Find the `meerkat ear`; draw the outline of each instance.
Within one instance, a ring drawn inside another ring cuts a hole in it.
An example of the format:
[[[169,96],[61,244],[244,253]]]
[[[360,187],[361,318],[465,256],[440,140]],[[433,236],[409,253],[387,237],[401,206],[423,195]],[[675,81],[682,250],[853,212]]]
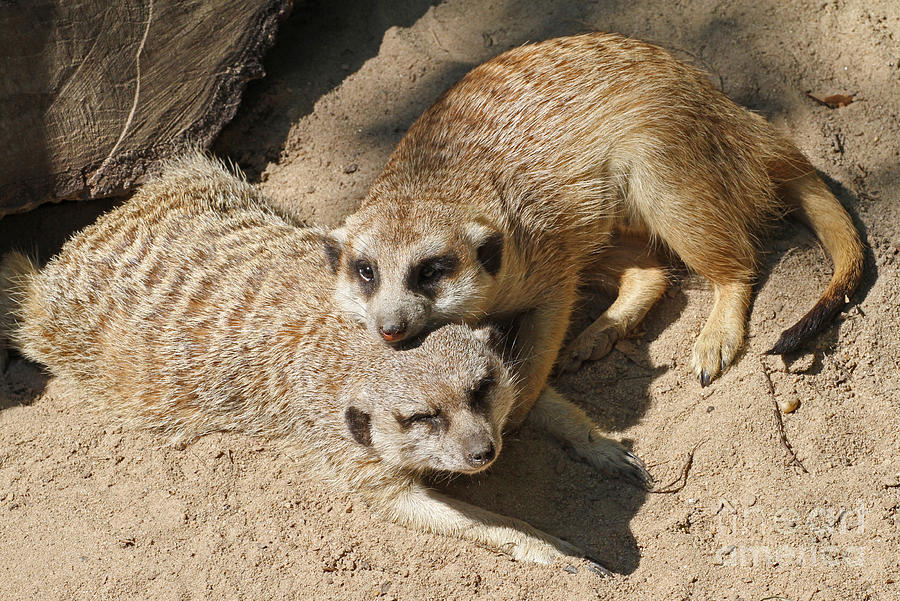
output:
[[[338,228],[323,236],[324,249],[328,264],[333,274],[336,274],[339,268],[343,245],[346,238],[346,232],[344,228]]]
[[[490,325],[483,325],[479,324],[476,328],[472,328],[472,332],[478,340],[489,343],[494,334],[494,327]]]
[[[353,439],[358,443],[367,447],[372,445],[371,430],[371,416],[367,413],[354,406],[349,406],[346,410],[344,415],[345,421]]]
[[[506,361],[511,350],[510,342],[506,331],[500,324],[492,322],[485,322],[478,325],[474,330],[475,336],[487,345],[493,351],[501,356]]]
[[[502,266],[503,250],[504,242],[502,233],[498,232],[494,232],[485,239],[478,248],[478,258],[485,270],[492,275],[496,275]]]
[[[498,273],[502,265],[504,246],[504,239],[502,233],[485,225],[477,223],[472,223],[469,228],[469,232],[472,240],[477,249],[477,257],[479,262],[486,271],[493,276]]]
[[[492,345],[496,339],[498,332],[496,328],[491,324],[479,324],[477,327],[473,328],[473,332],[476,338],[490,345]]]

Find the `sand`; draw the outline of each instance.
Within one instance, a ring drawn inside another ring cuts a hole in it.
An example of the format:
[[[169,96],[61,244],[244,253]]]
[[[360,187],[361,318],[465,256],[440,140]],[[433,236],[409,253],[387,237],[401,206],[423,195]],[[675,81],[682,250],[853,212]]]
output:
[[[749,321],[748,342],[733,368],[705,390],[688,371],[691,346],[712,303],[708,283],[675,268],[672,288],[633,335],[608,356],[558,380],[559,387],[645,459],[658,482],[684,484],[671,494],[651,494],[595,474],[545,435],[527,426],[510,437],[498,462],[485,476],[453,480],[449,493],[519,518],[586,548],[616,573],[603,579],[587,571],[512,562],[503,555],[451,538],[423,534],[382,522],[357,498],[329,494],[270,441],[216,433],[178,451],[157,434],[127,430],[86,408],[91,404],[63,381],[48,378],[34,365],[17,358],[0,381],[0,599],[487,599],[744,600],[782,597],[791,601],[900,600],[900,155],[900,17],[895,0],[799,1],[754,0],[607,2],[449,0],[440,3],[355,1],[298,5],[266,60],[267,78],[250,86],[240,111],[214,149],[239,163],[262,189],[304,220],[332,225],[351,212],[412,120],[470,67],[520,43],[591,30],[616,31],[659,43],[707,70],[725,93],[790,131],[854,216],[869,246],[864,284],[851,306],[810,350],[788,360],[760,356],[820,295],[832,266],[811,233],[794,223],[784,224],[765,245],[765,265]],[[15,244],[51,249],[102,205],[60,205],[0,220],[3,247]],[[799,409],[783,417],[785,435],[802,467],[790,461],[773,408],[777,401],[799,400]],[[609,296],[587,295],[573,330],[600,314]],[[806,97],[856,93],[852,105],[831,110]]]

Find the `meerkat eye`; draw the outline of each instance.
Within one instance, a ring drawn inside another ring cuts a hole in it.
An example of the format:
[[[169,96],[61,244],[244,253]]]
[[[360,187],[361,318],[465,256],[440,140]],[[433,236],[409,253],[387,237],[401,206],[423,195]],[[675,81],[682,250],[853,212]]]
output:
[[[425,265],[420,272],[420,280],[425,281],[429,281],[435,279],[440,275],[440,272],[435,265]]]
[[[374,279],[375,275],[374,267],[367,262],[363,261],[359,261],[356,266],[359,277],[365,281],[370,282]]]
[[[409,421],[412,422],[425,422],[430,421],[436,419],[440,416],[440,410],[435,410],[431,412],[427,412],[419,413],[410,416]]]
[[[482,379],[470,393],[470,404],[472,408],[478,410],[485,409],[487,406],[487,400],[488,394],[495,381],[493,375],[489,375]]]
[[[439,425],[442,419],[442,414],[440,409],[436,409],[428,412],[421,412],[413,414],[407,417],[397,417],[398,422],[405,427],[410,427],[415,424],[427,424],[433,426]]]
[[[422,262],[418,267],[411,272],[409,282],[411,287],[419,286],[428,289],[432,287],[441,279],[452,274],[458,268],[459,261],[456,256],[451,254],[432,258]]]

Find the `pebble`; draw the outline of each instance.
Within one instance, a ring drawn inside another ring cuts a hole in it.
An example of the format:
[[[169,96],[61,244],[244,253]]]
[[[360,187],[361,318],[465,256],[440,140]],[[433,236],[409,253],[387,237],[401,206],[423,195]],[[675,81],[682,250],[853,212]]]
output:
[[[794,397],[787,398],[778,399],[777,404],[779,409],[782,413],[787,414],[794,412],[799,406],[800,402],[798,398]]]
[[[881,484],[886,488],[893,488],[900,487],[900,474],[896,474],[894,475],[890,475],[884,476],[881,480]]]

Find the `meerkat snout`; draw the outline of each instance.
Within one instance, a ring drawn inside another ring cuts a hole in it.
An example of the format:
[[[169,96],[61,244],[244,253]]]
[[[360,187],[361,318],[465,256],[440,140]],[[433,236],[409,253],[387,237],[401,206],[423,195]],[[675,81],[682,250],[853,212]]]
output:
[[[388,342],[392,342],[401,340],[405,338],[406,330],[406,323],[402,321],[395,322],[392,322],[379,326],[379,332],[384,340]]]
[[[403,289],[392,291],[386,288],[377,295],[370,299],[368,304],[372,313],[367,320],[369,326],[382,340],[390,346],[394,346],[416,336],[427,326],[431,312],[429,304],[426,299]]]
[[[473,436],[464,442],[467,452],[465,456],[466,461],[474,468],[478,468],[485,467],[492,462],[496,455],[495,448],[491,439],[485,436]]]

